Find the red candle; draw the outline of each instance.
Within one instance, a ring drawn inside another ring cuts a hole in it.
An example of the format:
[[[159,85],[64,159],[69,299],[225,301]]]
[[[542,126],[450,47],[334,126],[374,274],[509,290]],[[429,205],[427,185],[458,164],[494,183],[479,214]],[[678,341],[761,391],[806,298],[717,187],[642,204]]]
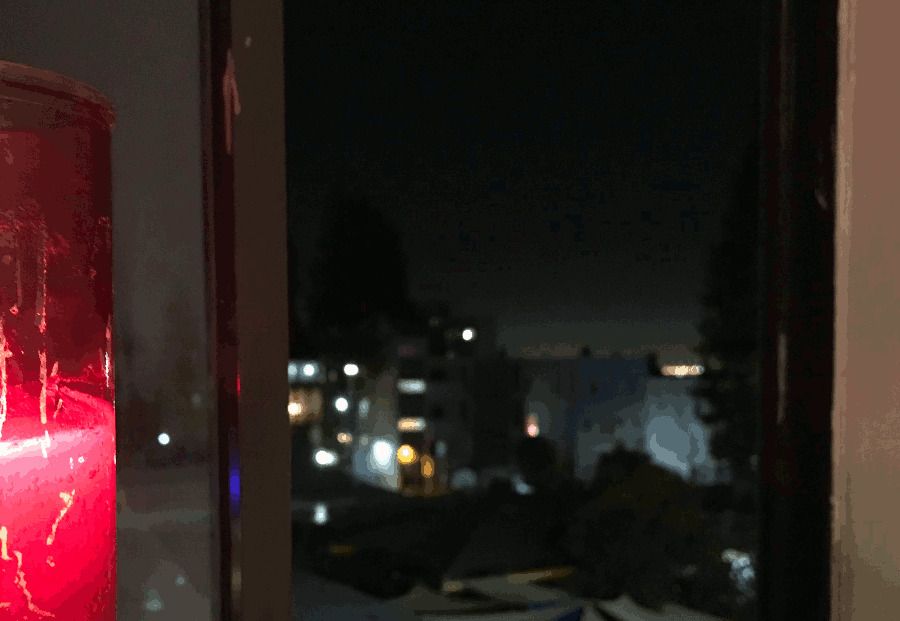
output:
[[[112,318],[109,159],[110,111],[98,94],[61,76],[0,62],[0,620],[114,621],[115,617],[115,421],[113,401],[111,334]]]

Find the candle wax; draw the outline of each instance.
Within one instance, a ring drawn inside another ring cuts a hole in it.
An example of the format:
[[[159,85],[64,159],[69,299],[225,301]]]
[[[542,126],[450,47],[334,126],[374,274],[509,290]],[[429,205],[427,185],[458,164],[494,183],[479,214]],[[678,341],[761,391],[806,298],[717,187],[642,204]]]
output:
[[[116,615],[112,596],[115,584],[115,436],[113,406],[108,400],[61,386],[47,397],[47,425],[40,423],[40,386],[19,385],[8,388],[6,417],[0,434],[0,621],[50,619],[65,621],[113,621]]]

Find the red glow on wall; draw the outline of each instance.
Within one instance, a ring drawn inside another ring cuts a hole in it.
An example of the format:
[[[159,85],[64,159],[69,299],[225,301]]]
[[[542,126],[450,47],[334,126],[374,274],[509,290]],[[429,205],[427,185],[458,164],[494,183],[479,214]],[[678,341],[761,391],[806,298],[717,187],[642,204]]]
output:
[[[0,621],[43,619],[70,621],[111,621],[115,619],[115,427],[113,387],[109,156],[109,110],[97,94],[62,77],[0,62]]]

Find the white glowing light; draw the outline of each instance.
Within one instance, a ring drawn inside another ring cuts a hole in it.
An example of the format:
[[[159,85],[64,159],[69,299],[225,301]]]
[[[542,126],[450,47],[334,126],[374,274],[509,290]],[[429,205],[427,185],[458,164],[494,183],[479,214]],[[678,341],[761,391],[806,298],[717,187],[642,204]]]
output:
[[[407,417],[398,419],[397,426],[398,431],[403,432],[420,432],[425,430],[426,426],[426,422],[424,418],[418,417]]]
[[[421,394],[425,392],[427,387],[424,379],[401,379],[397,381],[397,390],[402,394]]]
[[[751,594],[754,590],[755,576],[755,569],[751,555],[745,552],[732,549],[725,549],[722,554],[722,560],[730,565],[730,576],[738,588],[745,594]]]
[[[389,466],[394,455],[394,450],[392,444],[384,440],[377,440],[372,445],[371,453],[374,464],[382,468],[385,468]]]
[[[163,432],[158,435],[157,440],[160,445],[166,446],[170,443],[171,439],[168,433]]]
[[[316,366],[311,363],[305,363],[302,368],[302,372],[305,377],[313,377],[316,373]]]
[[[144,606],[145,610],[152,612],[161,612],[164,608],[164,604],[159,594],[156,590],[151,588],[146,591],[146,596]]]
[[[337,441],[341,444],[350,444],[353,440],[353,435],[347,432],[339,432],[336,437]]]
[[[323,525],[328,523],[330,519],[329,511],[327,504],[323,503],[316,503],[314,507],[313,516],[313,522],[318,525]]]
[[[330,450],[320,448],[314,452],[314,460],[317,465],[321,467],[329,467],[335,465],[338,460],[336,453]]]
[[[465,328],[462,332],[462,339],[467,342],[474,340],[476,336],[476,331],[472,328]]]
[[[300,371],[298,364],[295,362],[289,362],[288,367],[288,378],[292,381],[297,379],[299,375]]]
[[[349,377],[353,377],[359,375],[359,365],[352,363],[348,363],[344,365],[343,370],[344,374]]]
[[[515,475],[512,480],[513,484],[514,491],[519,495],[528,495],[533,494],[534,490],[533,486],[524,481],[520,475]]]
[[[343,396],[336,398],[334,402],[334,406],[338,411],[342,413],[346,412],[349,408],[349,402],[347,398]]]
[[[706,369],[701,365],[674,364],[672,365],[664,365],[660,368],[660,372],[663,376],[680,378],[687,377],[694,377],[702,375]]]
[[[525,430],[527,435],[532,438],[537,438],[540,434],[540,428],[538,418],[536,414],[529,414],[526,419],[526,428]]]
[[[302,421],[303,409],[302,405],[299,401],[291,400],[288,404],[287,408],[289,419],[292,424],[298,424]]]
[[[360,400],[358,409],[361,417],[365,417],[369,414],[370,403],[368,398],[364,398]]]

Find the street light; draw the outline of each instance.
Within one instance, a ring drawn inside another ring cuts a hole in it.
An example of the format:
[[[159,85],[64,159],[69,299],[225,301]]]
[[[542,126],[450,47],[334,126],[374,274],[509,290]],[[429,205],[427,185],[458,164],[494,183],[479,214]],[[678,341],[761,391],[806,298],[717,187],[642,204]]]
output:
[[[465,328],[462,332],[462,339],[467,342],[474,340],[476,336],[476,331],[472,328]]]
[[[338,412],[342,413],[346,412],[349,408],[349,402],[346,397],[340,396],[335,399],[334,405]]]
[[[359,366],[354,363],[348,363],[344,365],[343,370],[344,374],[349,377],[356,377],[359,373]]]
[[[314,452],[314,460],[317,465],[321,467],[329,467],[334,465],[338,462],[337,454],[333,451],[321,448]]]
[[[383,469],[388,467],[391,463],[394,452],[392,444],[385,440],[379,439],[372,444],[371,455],[375,466]]]
[[[397,450],[397,460],[402,465],[409,465],[415,462],[418,457],[417,453],[413,447],[407,444],[403,444]]]

